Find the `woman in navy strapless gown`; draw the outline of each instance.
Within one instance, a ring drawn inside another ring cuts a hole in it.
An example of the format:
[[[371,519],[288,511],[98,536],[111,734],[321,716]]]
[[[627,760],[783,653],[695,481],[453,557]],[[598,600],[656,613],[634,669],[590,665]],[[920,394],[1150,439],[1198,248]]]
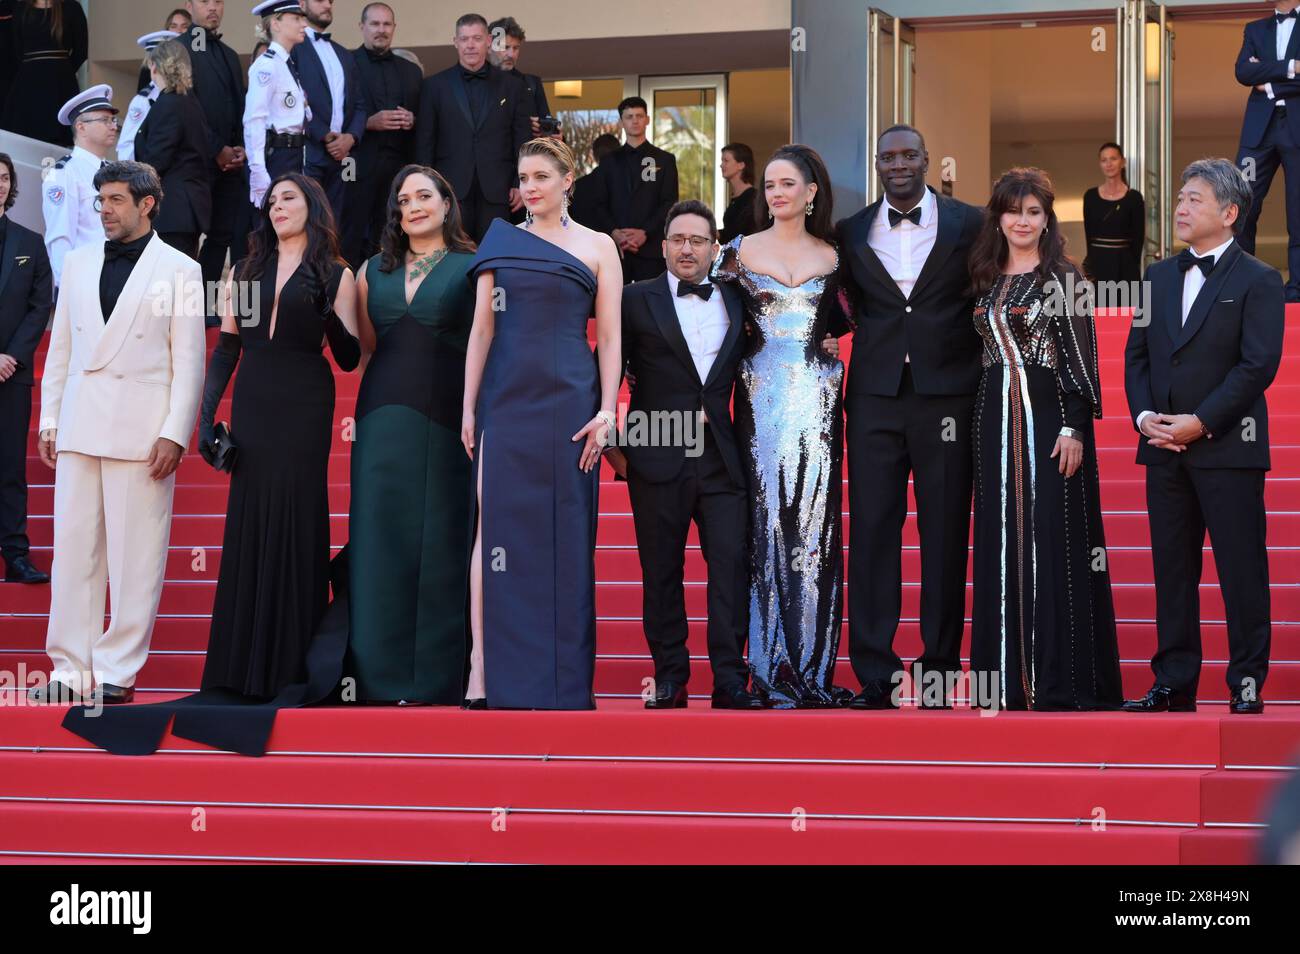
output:
[[[569,220],[565,211],[575,169],[571,151],[554,139],[527,142],[520,152],[518,182],[531,220],[523,228],[496,219],[485,235],[469,273],[477,288],[475,316],[467,353],[462,439],[474,462],[476,500],[470,578],[472,648],[466,705],[475,708],[588,709],[594,707],[595,627],[594,556],[600,452],[614,416],[621,362],[620,317],[622,270],[612,239]],[[588,318],[596,314],[598,352],[594,356],[587,338]]]

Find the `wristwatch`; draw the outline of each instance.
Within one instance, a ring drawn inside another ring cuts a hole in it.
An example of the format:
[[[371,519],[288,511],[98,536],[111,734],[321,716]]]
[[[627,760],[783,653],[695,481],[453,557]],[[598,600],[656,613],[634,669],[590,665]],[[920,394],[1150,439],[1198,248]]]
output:
[[[1076,429],[1066,426],[1062,426],[1059,432],[1059,436],[1077,440],[1082,442],[1083,438],[1082,432]]]

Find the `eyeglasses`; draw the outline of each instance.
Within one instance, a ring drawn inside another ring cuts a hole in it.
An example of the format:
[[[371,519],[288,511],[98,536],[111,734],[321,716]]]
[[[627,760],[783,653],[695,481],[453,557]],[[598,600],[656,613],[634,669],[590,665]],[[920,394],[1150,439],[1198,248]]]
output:
[[[99,117],[91,119],[82,119],[77,121],[88,124],[92,123],[103,122],[120,128],[121,122],[117,116],[110,116],[108,117]]]
[[[674,249],[680,249],[688,242],[693,250],[700,251],[712,244],[713,239],[697,236],[671,235],[667,237],[667,242],[670,247]]]
[[[108,197],[108,204],[115,208],[120,208],[129,203],[134,204],[129,196],[115,194]],[[93,200],[93,208],[96,213],[102,212],[105,202],[101,196],[96,196]]]

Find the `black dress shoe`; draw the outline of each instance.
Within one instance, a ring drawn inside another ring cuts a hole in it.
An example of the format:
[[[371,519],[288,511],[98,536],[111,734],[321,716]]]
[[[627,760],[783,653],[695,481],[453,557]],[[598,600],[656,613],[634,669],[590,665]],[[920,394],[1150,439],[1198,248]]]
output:
[[[768,708],[767,701],[761,696],[750,692],[742,686],[715,689],[712,694],[711,706],[715,709],[738,709],[755,710]]]
[[[1229,709],[1232,714],[1261,714],[1264,710],[1263,700],[1257,697],[1249,700],[1245,699],[1241,691],[1236,689],[1231,695]]]
[[[657,684],[654,698],[645,701],[644,708],[649,709],[661,709],[684,708],[688,706],[688,694],[685,686],[671,682],[663,682]]]
[[[96,703],[106,705],[126,704],[132,702],[134,695],[134,687],[122,687],[111,684],[101,684],[94,692],[93,699]]]
[[[848,708],[860,710],[874,710],[897,709],[898,705],[894,698],[892,688],[887,683],[867,683],[848,703]]]
[[[1125,701],[1122,707],[1123,711],[1134,712],[1189,712],[1196,711],[1196,702],[1194,697],[1186,693],[1163,685],[1155,684],[1142,699]]]
[[[472,699],[466,698],[463,702],[461,708],[467,710],[487,710],[486,697]]]
[[[28,557],[16,557],[10,561],[6,561],[6,570],[4,581],[25,584],[47,584],[51,581],[49,574],[37,570]]]
[[[65,684],[56,680],[52,680],[47,684],[35,687],[29,690],[27,694],[27,700],[29,704],[36,705],[66,704],[77,704],[82,702],[82,697]]]

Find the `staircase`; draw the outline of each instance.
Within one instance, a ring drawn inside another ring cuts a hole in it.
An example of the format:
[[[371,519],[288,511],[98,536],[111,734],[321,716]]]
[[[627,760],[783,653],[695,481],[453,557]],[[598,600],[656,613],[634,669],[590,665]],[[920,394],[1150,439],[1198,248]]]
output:
[[[705,572],[692,529],[686,581],[694,669],[690,709],[646,713],[639,699],[653,668],[640,627],[641,584],[626,486],[604,470],[598,535],[596,712],[467,712],[445,709],[322,708],[282,712],[264,759],[222,754],[168,735],[158,756],[140,759],[108,756],[61,729],[62,709],[22,706],[23,673],[49,669],[43,650],[50,589],[0,583],[0,719],[0,858],[6,860],[672,863],[692,862],[891,863],[1240,863],[1249,861],[1268,794],[1295,764],[1300,732],[1300,306],[1288,306],[1287,356],[1269,395],[1274,462],[1266,487],[1274,630],[1265,716],[1227,716],[1225,615],[1208,540],[1202,596],[1204,663],[1200,712],[1146,717],[1112,713],[842,712],[711,712],[705,641]],[[1140,695],[1150,684],[1149,660],[1156,643],[1145,491],[1123,395],[1122,358],[1126,319],[1098,318],[1105,419],[1097,425],[1103,504],[1126,695]],[[228,481],[190,453],[178,473],[174,522],[164,591],[150,656],[136,683],[140,701],[157,701],[198,688],[217,574]],[[360,376],[336,372],[338,392],[330,481],[332,543],[340,548],[347,537],[349,430]],[[28,466],[33,557],[44,568],[51,562],[53,474],[38,461],[32,433]],[[918,655],[919,556],[913,513],[905,526],[902,656]],[[847,623],[836,682],[857,687],[847,661]],[[229,396],[217,417],[229,419]]]

